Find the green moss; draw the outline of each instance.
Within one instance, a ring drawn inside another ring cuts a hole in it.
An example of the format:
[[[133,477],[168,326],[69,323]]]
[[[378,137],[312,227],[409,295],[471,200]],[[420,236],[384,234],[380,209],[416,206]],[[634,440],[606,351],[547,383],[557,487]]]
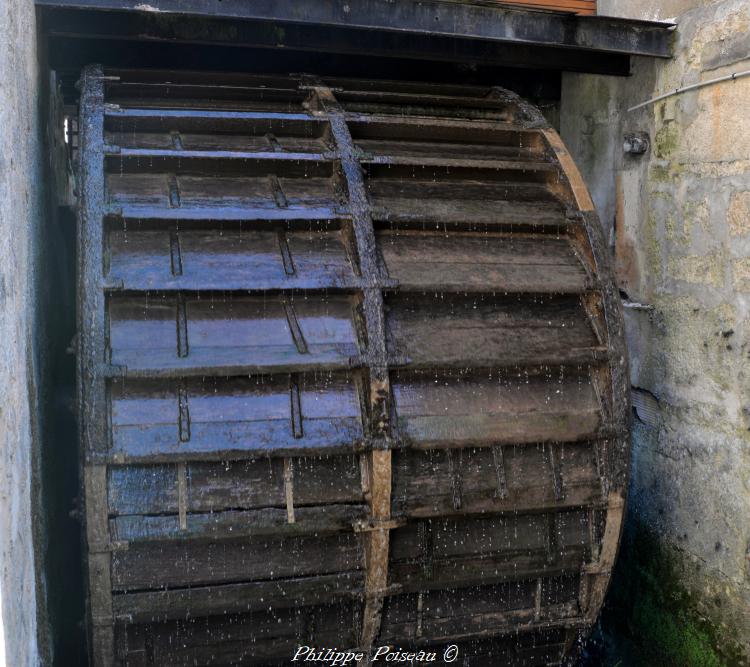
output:
[[[657,201],[662,195],[657,192],[651,192],[649,199],[649,209],[644,227],[644,231],[646,260],[648,268],[646,273],[653,282],[658,285],[662,280],[663,264],[662,260],[661,245],[658,232],[658,221],[659,213],[657,210]]]
[[[695,601],[680,581],[680,566],[679,557],[663,546],[654,533],[642,525],[629,529],[624,541],[606,608],[601,622],[603,635],[616,636],[620,645],[624,640],[637,665],[665,667],[738,667],[748,664],[746,658],[731,638],[723,636],[715,625],[698,613]],[[601,661],[606,665],[616,665],[620,657],[610,657]]]
[[[711,636],[696,626],[691,619],[681,614],[666,613],[658,596],[645,596],[634,611],[633,618],[633,628],[638,631],[639,639],[653,654],[666,662],[687,667],[721,667],[725,663],[714,648]]]
[[[684,166],[676,162],[670,162],[666,163],[658,163],[652,164],[649,170],[649,179],[654,183],[668,183],[673,182],[681,177],[685,170]]]
[[[655,136],[654,147],[654,152],[657,158],[666,159],[675,151],[679,143],[679,129],[675,123],[669,122],[662,126]]]

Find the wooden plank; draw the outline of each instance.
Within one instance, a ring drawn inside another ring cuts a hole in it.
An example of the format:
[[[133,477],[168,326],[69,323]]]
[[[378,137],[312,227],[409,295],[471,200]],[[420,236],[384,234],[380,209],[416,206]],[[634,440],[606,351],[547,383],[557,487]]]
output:
[[[213,127],[206,123],[187,123],[179,118],[174,119],[168,114],[163,118],[149,118],[123,123],[108,121],[105,135],[110,154],[126,156],[134,151],[158,151],[152,157],[166,157],[182,151],[196,152],[195,157],[200,157],[202,151],[228,152],[228,157],[236,156],[237,152],[253,157],[279,157],[283,160],[287,155],[302,155],[301,159],[309,160],[311,154],[318,155],[317,160],[330,159],[330,147],[323,137],[324,124],[319,119],[309,124],[261,122],[244,124],[230,123],[234,131],[228,131],[224,123],[216,121]]]
[[[528,129],[512,122],[489,119],[448,118],[433,116],[411,117],[407,115],[397,116],[372,112],[349,112],[344,114],[353,137],[358,142],[365,138],[389,136],[410,139],[417,139],[429,137],[439,141],[452,138],[474,140],[479,136],[485,141],[498,136],[516,140],[519,145],[537,145],[531,137],[536,135],[537,130]]]
[[[581,607],[588,622],[593,623],[601,607],[610,581],[612,569],[617,555],[625,507],[625,499],[616,492],[611,492],[609,497],[605,523],[605,529],[601,544],[601,550],[597,561],[589,565],[584,565],[582,569],[581,586],[579,597]]]
[[[451,105],[429,105],[429,100],[422,100],[428,104],[404,106],[398,103],[390,102],[376,102],[368,100],[366,101],[348,101],[343,105],[346,113],[349,117],[361,118],[365,115],[387,116],[392,115],[400,120],[404,117],[412,116],[414,120],[426,117],[464,121],[468,119],[486,122],[495,122],[499,125],[510,127],[517,127],[507,110],[489,106],[485,108],[473,108],[469,106]]]
[[[373,116],[356,117],[348,115],[348,126],[357,147],[367,153],[378,154],[426,154],[446,156],[481,157],[506,159],[510,156],[530,158],[540,158],[544,153],[544,143],[537,130],[527,129],[522,126],[473,120],[454,120],[450,119]]]
[[[474,297],[428,296],[421,295],[417,298],[395,297],[388,300],[389,352],[410,367],[424,367],[463,368],[517,366],[532,364],[570,364],[589,363],[607,357],[607,349],[600,345],[578,300],[536,298],[526,301],[480,295]],[[475,272],[482,270],[475,266]]]
[[[537,144],[536,135],[514,132],[500,132],[493,134],[486,132],[473,134],[459,130],[452,133],[444,130],[442,134],[447,140],[439,141],[432,135],[425,133],[416,133],[413,128],[399,128],[401,133],[391,131],[381,137],[367,124],[363,124],[362,138],[355,138],[357,148],[366,156],[370,156],[374,159],[406,158],[416,160],[423,159],[438,160],[480,160],[484,162],[498,161],[502,164],[509,161],[521,168],[526,165],[544,164],[553,169],[555,164],[548,162],[539,162],[543,152],[535,150]],[[458,141],[459,136],[464,136],[468,139],[464,142]]]
[[[580,15],[592,15],[596,14],[597,5],[595,0],[497,0],[497,4],[502,4],[521,7],[526,7],[534,9],[544,9],[552,11],[569,12]]]
[[[105,303],[102,288],[104,195],[105,191],[104,154],[104,87],[102,69],[96,65],[84,69],[81,92],[79,150],[82,155],[79,186],[84,198],[83,205],[79,207],[78,253],[79,269],[78,297],[80,302],[78,328],[78,390],[83,462],[107,455],[111,440],[107,428],[107,410],[105,400],[105,381],[100,369],[106,358],[106,347],[103,335],[105,319]],[[110,539],[106,519],[106,467],[97,465],[93,466],[84,464],[83,472],[86,516],[86,534],[88,546],[88,601],[90,654],[93,667],[114,666],[114,630],[112,613],[110,556],[107,551]]]
[[[177,158],[188,167],[194,161],[203,161],[213,164],[213,168],[220,169],[216,161],[249,160],[263,161],[277,169],[283,168],[286,162],[328,162],[334,157],[321,140],[293,137],[289,139],[282,137],[286,148],[273,133],[267,133],[258,137],[247,137],[217,134],[187,134],[172,130],[168,132],[150,133],[132,132],[106,132],[107,146],[104,153],[115,160],[111,161],[114,166],[119,167],[118,158],[131,163],[144,159],[153,160],[153,165],[172,164]],[[273,137],[273,143],[269,142],[268,136]],[[151,162],[146,172],[151,170]]]
[[[155,175],[167,171],[194,178],[223,176],[229,178],[237,176],[257,177],[283,171],[285,177],[312,178],[330,176],[332,154],[326,153],[250,151],[232,150],[190,150],[131,148],[109,147],[106,163],[110,172],[115,172],[123,177],[118,186],[133,187],[132,182],[127,182],[124,177],[131,174],[140,176]]]
[[[360,160],[363,165],[379,165],[407,167],[441,167],[455,170],[460,169],[489,170],[503,172],[554,172],[558,169],[553,163],[534,161],[514,161],[505,159],[453,158],[441,156],[391,155],[372,155]]]
[[[203,230],[180,229],[179,236],[180,272],[173,272],[172,230],[140,229],[132,224],[126,224],[124,228],[111,230],[107,236],[107,246],[110,257],[107,279],[110,284],[119,284],[125,290],[192,290],[211,291],[234,290],[299,290],[352,288],[358,285],[338,232],[325,230],[291,231],[285,233],[285,246],[295,270],[291,275],[280,250],[278,232],[241,229]]]
[[[281,372],[314,369],[348,368],[355,364],[360,353],[352,320],[353,301],[345,296],[325,295],[315,298],[248,297],[239,295],[204,294],[188,297],[181,291],[177,297],[141,296],[112,296],[108,306],[110,333],[111,363],[126,367],[128,376],[168,376],[170,371],[179,371],[180,376],[193,375],[203,376],[237,374],[235,369],[246,369],[245,373],[269,371]],[[178,323],[175,328],[175,309]]]
[[[280,456],[331,452],[349,447],[363,438],[362,415],[352,379],[347,376],[334,376],[324,381],[306,377],[301,388],[302,412],[305,418],[304,435],[298,438],[293,430],[288,381],[282,377],[190,379],[182,383],[189,398],[190,436],[188,442],[180,439],[177,388],[174,383],[132,380],[112,382],[111,400],[112,404],[113,452],[115,460],[155,462],[183,457],[205,456],[213,460],[220,460],[235,453],[249,455],[271,454]]]
[[[419,234],[403,230],[382,230],[378,235],[379,245],[391,278],[397,282],[400,291],[458,292],[462,293],[471,292],[547,294],[580,294],[590,286],[587,275],[566,239],[521,235],[515,237],[489,233],[471,233],[431,231]]]
[[[542,202],[536,203],[520,201],[445,198],[433,197],[426,199],[415,196],[407,198],[389,196],[376,199],[373,208],[373,219],[386,223],[398,224],[400,228],[406,225],[424,230],[431,229],[439,230],[445,226],[484,230],[485,227],[514,230],[531,229],[543,231],[549,229],[562,234],[569,223],[557,202]]]
[[[380,286],[384,273],[378,257],[368,198],[361,166],[341,107],[330,89],[318,81],[312,81],[313,102],[328,113],[332,137],[338,151],[344,183],[348,193],[352,215],[352,230],[357,249],[359,267],[363,277],[370,283],[363,293],[363,311],[367,333],[369,370],[370,374],[369,435],[387,443],[390,429],[390,385],[387,367],[383,298]],[[389,528],[392,474],[391,468],[392,456],[389,449],[371,451],[368,463],[371,521],[382,526],[368,533],[366,547],[367,576],[365,582],[365,605],[359,639],[360,645],[366,653],[370,652],[379,631],[384,592],[388,582]]]
[[[224,585],[120,594],[113,596],[114,616],[134,623],[160,621],[180,618],[210,616],[265,610],[269,608],[300,607],[315,603],[324,604],[342,597],[355,597],[363,592],[364,572],[354,571],[328,575]]]
[[[211,214],[221,214],[226,218],[232,210],[237,211],[238,219],[243,212],[248,220],[253,214],[271,219],[283,211],[284,219],[293,218],[294,211],[308,219],[316,216],[324,218],[334,216],[330,213],[339,203],[333,191],[330,176],[330,166],[326,167],[328,175],[315,173],[310,167],[308,178],[304,176],[304,165],[300,165],[299,177],[281,177],[279,181],[289,202],[289,207],[279,212],[268,178],[268,170],[257,175],[212,177],[204,175],[181,174],[179,181],[182,212],[179,216],[192,217],[189,211],[199,211],[209,219]],[[151,210],[169,209],[169,194],[164,173],[146,173],[140,169],[138,173],[108,173],[107,180],[110,207],[121,207],[128,217],[145,218],[152,216]],[[164,211],[165,218],[171,212]],[[323,210],[327,215],[320,215]]]
[[[520,514],[515,516],[463,517],[432,519],[434,561],[469,558],[478,558],[485,554],[493,554],[501,552],[522,554],[528,551],[538,551],[546,549],[547,539],[548,514]],[[557,513],[558,543],[561,552],[571,549],[583,549],[588,539],[588,513],[580,509]],[[412,524],[393,530],[392,561],[417,562],[421,552],[421,544]]]
[[[320,206],[307,206],[303,203],[292,205],[280,210],[273,201],[240,202],[234,206],[230,200],[225,207],[212,207],[206,203],[182,207],[178,210],[173,210],[165,206],[159,193],[152,198],[155,203],[113,203],[107,209],[107,216],[144,221],[173,221],[190,222],[195,221],[236,222],[259,221],[292,223],[290,222],[311,221],[323,222],[346,217],[346,211],[330,201]]]
[[[233,111],[224,109],[218,110],[199,109],[151,108],[123,107],[109,104],[104,111],[108,122],[126,121],[127,126],[131,127],[134,121],[140,129],[176,128],[184,132],[187,128],[194,130],[203,128],[213,130],[219,127],[229,130],[245,130],[254,123],[265,131],[278,126],[287,127],[297,124],[303,127],[309,124],[320,125],[325,121],[306,113],[256,112]]]
[[[212,83],[202,83],[186,82],[179,84],[169,81],[129,81],[120,77],[119,81],[112,81],[108,88],[108,101],[123,107],[134,107],[145,108],[151,107],[164,108],[215,109],[219,101],[225,109],[236,111],[252,111],[270,113],[294,113],[303,111],[300,106],[303,97],[294,89],[259,86],[237,86]]]
[[[567,442],[595,437],[602,423],[601,412],[594,389],[585,376],[579,376],[574,370],[561,367],[558,371],[547,369],[548,376],[520,369],[506,372],[496,371],[493,378],[446,373],[441,375],[425,372],[399,372],[392,383],[400,436],[415,446],[426,448],[442,446],[468,446],[552,441]]]
[[[545,184],[508,180],[504,181],[488,179],[484,181],[445,177],[422,180],[413,176],[409,178],[385,178],[389,171],[387,166],[379,178],[370,178],[368,183],[370,195],[374,206],[385,206],[394,199],[398,200],[398,207],[408,206],[408,200],[429,201],[447,208],[455,206],[456,202],[482,204],[484,208],[497,206],[501,210],[504,202],[518,202],[537,203],[554,202],[554,198]]]
[[[475,449],[464,449],[461,469],[463,486],[461,511],[457,512],[453,506],[452,488],[446,450],[402,450],[394,455],[393,514],[419,518],[435,517],[461,513],[466,514],[532,512],[596,505],[602,506],[600,484],[594,452],[595,442],[561,444],[559,459],[559,475],[564,480],[566,493],[562,499],[556,497],[551,469],[545,463],[544,446],[536,444]],[[495,449],[503,449],[502,468],[504,494],[499,493],[497,461],[495,455]]]
[[[192,513],[232,510],[256,510],[269,507],[285,508],[286,500],[284,491],[282,462],[277,459],[257,459],[259,460],[212,463],[200,462],[186,464],[186,511]],[[154,466],[112,466],[109,471],[109,502],[108,513],[114,516],[125,515],[142,515],[175,514],[179,507],[177,491],[173,482],[175,475],[175,465],[158,465]],[[296,498],[298,505],[355,504],[364,503],[364,491],[361,485],[358,455],[315,458],[295,458]]]
[[[329,504],[317,507],[298,507],[294,509],[290,519],[290,512],[285,508],[269,508],[242,511],[230,510],[197,514],[192,513],[184,515],[184,526],[181,515],[163,515],[153,516],[133,515],[119,516],[109,521],[114,540],[125,542],[136,542],[172,539],[208,539],[231,538],[246,536],[289,536],[311,534],[324,534],[351,531],[354,523],[367,517],[366,506]]]
[[[360,536],[351,533],[301,537],[270,536],[261,540],[225,540],[213,542],[187,542],[171,541],[134,543],[124,550],[112,553],[112,588],[122,592],[150,589],[170,588],[272,579],[286,579],[294,577],[330,574],[361,569],[363,564],[363,552]]]
[[[564,195],[569,194],[563,188],[567,185],[572,192],[573,201],[581,212],[594,211],[594,205],[584,181],[570,154],[557,133],[551,129],[544,129],[542,134],[550,150],[560,164],[565,178],[558,187],[559,191]]]
[[[300,609],[286,608],[231,615],[219,615],[206,619],[176,620],[133,629],[150,634],[155,664],[171,667],[186,667],[209,664],[221,667],[233,667],[237,665],[278,665],[288,663],[302,642],[318,646],[335,646],[345,642],[344,646],[353,646],[354,638],[348,628],[341,629],[342,619],[352,616],[352,601],[341,600],[333,604],[315,605]]]
[[[444,559],[434,561],[430,578],[425,577],[418,564],[407,562],[393,562],[390,567],[393,580],[398,583],[398,590],[405,592],[417,592],[433,587],[451,587],[457,590],[482,584],[517,582],[527,580],[534,580],[541,576],[563,575],[579,566],[585,552],[584,547],[576,546],[569,548],[551,565],[544,549],[528,551],[523,553],[508,553],[500,552],[479,557]]]
[[[584,623],[578,614],[574,592],[574,580],[567,585],[559,578],[545,580],[545,590],[558,591],[542,607],[537,620],[534,596],[536,589],[536,580],[525,582],[450,591],[431,591],[423,594],[422,639],[416,643],[456,641],[471,637],[473,642],[480,642],[481,638],[514,634],[518,625],[531,632],[545,628],[549,631],[556,627],[579,627]],[[418,603],[419,595],[412,594],[392,597],[384,618],[383,642],[389,642],[401,636],[415,636],[417,616],[413,611]]]

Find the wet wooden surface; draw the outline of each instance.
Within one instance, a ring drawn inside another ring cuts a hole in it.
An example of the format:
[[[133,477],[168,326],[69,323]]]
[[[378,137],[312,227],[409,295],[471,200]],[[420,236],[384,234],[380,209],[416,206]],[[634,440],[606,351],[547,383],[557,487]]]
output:
[[[84,190],[81,295],[83,424],[94,665],[286,665],[299,644],[359,648],[365,652],[384,643],[429,647],[457,643],[464,665],[555,665],[596,616],[616,550],[628,460],[622,334],[602,242],[591,214],[578,214],[585,192],[554,133],[537,111],[501,89],[288,76],[215,77],[179,72],[108,72],[106,81],[95,70],[82,117],[82,160],[90,177]]]

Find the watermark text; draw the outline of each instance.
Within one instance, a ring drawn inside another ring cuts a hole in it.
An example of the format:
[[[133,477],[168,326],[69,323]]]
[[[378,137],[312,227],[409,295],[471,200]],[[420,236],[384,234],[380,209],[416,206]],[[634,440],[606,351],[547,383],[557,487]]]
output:
[[[419,664],[420,663],[437,663],[439,654],[444,662],[455,662],[458,657],[458,646],[450,645],[441,652],[426,650],[406,650],[391,646],[379,646],[371,652],[370,662]],[[341,650],[337,648],[323,648],[307,646],[299,646],[296,651],[291,662],[314,663],[321,663],[335,667],[356,666],[367,656],[364,652],[353,650]]]

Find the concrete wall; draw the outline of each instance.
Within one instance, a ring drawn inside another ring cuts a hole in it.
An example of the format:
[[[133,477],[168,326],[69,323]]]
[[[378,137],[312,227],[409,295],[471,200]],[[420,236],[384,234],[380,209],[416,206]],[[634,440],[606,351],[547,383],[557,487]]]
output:
[[[5,664],[15,667],[38,665],[36,582],[32,508],[36,494],[33,471],[37,463],[33,442],[37,428],[36,411],[39,368],[34,337],[35,302],[38,285],[38,240],[42,233],[43,190],[41,186],[44,160],[39,113],[39,74],[37,65],[35,16],[32,0],[4,0],[0,5],[0,127],[2,134],[0,153],[0,342],[0,528],[0,629],[0,647],[4,643]]]
[[[620,286],[630,301],[649,306],[626,308],[636,413],[633,452],[634,461],[628,522],[648,530],[675,559],[678,575],[698,616],[709,620],[720,636],[734,638],[750,650],[750,419],[750,77],[678,95],[634,113],[628,107],[665,91],[750,68],[750,0],[634,2],[603,0],[600,12],[639,18],[676,18],[679,25],[673,61],[635,60],[632,78],[622,79],[583,75],[564,76],[560,129],[586,177],[612,244]],[[621,145],[624,132],[647,131],[653,141],[650,153],[641,157],[624,156]]]

